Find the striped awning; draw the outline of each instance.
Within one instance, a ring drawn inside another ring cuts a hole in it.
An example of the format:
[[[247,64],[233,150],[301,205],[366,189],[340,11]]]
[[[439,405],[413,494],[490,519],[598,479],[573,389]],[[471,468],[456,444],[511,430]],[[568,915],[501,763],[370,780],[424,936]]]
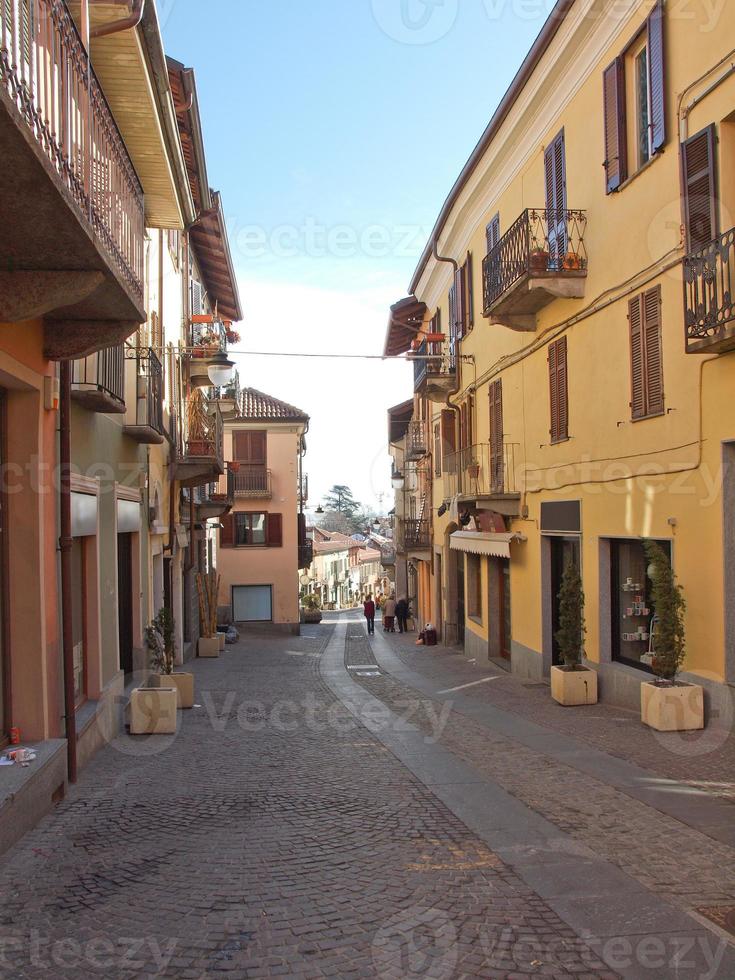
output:
[[[524,535],[517,533],[493,533],[470,531],[457,531],[450,535],[450,549],[472,554],[497,557],[507,559],[511,558],[511,544],[515,542],[521,543],[527,540]]]

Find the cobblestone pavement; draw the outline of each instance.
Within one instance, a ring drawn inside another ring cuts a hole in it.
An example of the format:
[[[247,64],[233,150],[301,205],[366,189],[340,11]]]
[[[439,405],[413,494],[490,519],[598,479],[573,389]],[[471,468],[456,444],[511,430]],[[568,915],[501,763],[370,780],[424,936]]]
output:
[[[323,625],[301,638],[251,637],[216,660],[195,662],[198,707],[182,714],[177,737],[120,738],[96,756],[62,804],[0,861],[0,974],[3,978],[172,977],[244,977],[513,978],[525,976],[603,978],[615,976],[538,895],[346,710],[323,681],[318,666],[333,629]]]
[[[355,672],[355,679],[396,713],[410,712],[410,722],[432,737],[476,771],[487,776],[585,846],[673,904],[690,911],[704,907],[735,906],[735,850],[719,842],[611,786],[545,754],[542,747],[532,749],[492,731],[491,738],[485,726],[453,710],[441,715],[441,727],[436,727],[440,713],[436,701],[376,670]],[[375,660],[359,625],[348,626],[354,652],[347,655],[367,664]],[[387,638],[416,669],[416,657],[406,653],[406,640],[391,635]],[[504,697],[493,687],[492,702],[509,710],[515,710],[514,700]],[[559,707],[559,713],[584,719],[587,709],[575,713]],[[641,759],[645,742],[640,739],[636,755]],[[698,760],[690,760],[689,774],[697,768]],[[488,685],[481,685],[480,696],[485,698]],[[533,720],[539,724],[541,712],[534,712]],[[553,712],[543,712],[543,725]]]
[[[548,685],[523,680],[490,662],[481,663],[467,660],[456,648],[415,646],[416,633],[385,635],[394,650],[410,669],[430,675],[437,670],[450,671],[455,685],[473,684],[472,697],[516,714],[556,731],[586,742],[607,753],[632,762],[662,777],[688,783],[712,795],[735,802],[735,689],[730,716],[720,719],[722,724],[693,733],[656,733],[642,725],[638,713],[604,704],[578,710],[565,709],[551,700]],[[475,685],[475,681],[493,675],[493,682]]]

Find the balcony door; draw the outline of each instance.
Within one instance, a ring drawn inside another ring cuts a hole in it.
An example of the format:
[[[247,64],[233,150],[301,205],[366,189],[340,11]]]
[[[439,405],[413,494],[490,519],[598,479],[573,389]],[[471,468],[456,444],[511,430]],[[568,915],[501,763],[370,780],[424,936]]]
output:
[[[549,264],[550,269],[560,269],[567,250],[567,234],[566,221],[567,199],[564,131],[562,131],[545,151],[545,171]]]
[[[236,479],[236,489],[249,492],[265,491],[267,487],[267,432],[255,430],[249,431],[234,431],[233,436],[233,459],[240,464]]]

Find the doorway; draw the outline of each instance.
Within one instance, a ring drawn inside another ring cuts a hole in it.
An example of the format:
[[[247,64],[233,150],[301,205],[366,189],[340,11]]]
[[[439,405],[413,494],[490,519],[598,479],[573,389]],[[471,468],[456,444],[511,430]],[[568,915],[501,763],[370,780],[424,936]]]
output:
[[[133,599],[132,534],[126,533],[117,535],[118,579],[118,621],[120,668],[127,676],[133,673]]]
[[[463,552],[454,551],[456,566],[457,600],[457,639],[459,644],[464,644],[465,634],[465,609],[466,605],[465,594],[465,556]]]
[[[510,669],[512,632],[511,625],[511,598],[510,561],[496,556],[489,558],[488,571],[488,602],[489,618],[488,641],[488,658],[505,669]]]
[[[561,662],[557,634],[560,628],[559,615],[559,603],[558,598],[562,583],[563,574],[568,562],[573,563],[580,571],[580,538],[576,536],[559,536],[550,539],[551,551],[551,611],[552,633],[552,665],[557,667]]]

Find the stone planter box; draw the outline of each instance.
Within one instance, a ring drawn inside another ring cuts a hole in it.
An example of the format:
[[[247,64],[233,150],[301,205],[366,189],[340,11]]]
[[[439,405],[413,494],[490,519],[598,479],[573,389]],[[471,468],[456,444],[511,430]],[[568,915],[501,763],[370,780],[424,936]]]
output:
[[[566,706],[576,706],[592,704],[597,704],[598,698],[597,671],[582,666],[577,669],[569,670],[559,666],[552,666],[551,671],[551,690],[552,698],[560,704]]]
[[[178,707],[184,709],[189,709],[193,707],[194,701],[194,674],[183,672],[176,672],[170,675],[152,674],[149,681],[152,687],[164,688],[172,686],[176,688],[178,695]]]
[[[305,624],[319,624],[322,620],[322,616],[321,611],[302,610],[300,618],[301,622]]]
[[[215,658],[219,657],[220,647],[220,642],[218,636],[210,637],[201,637],[198,642],[198,656],[201,658]]]
[[[175,734],[177,729],[177,715],[178,691],[175,686],[169,687],[154,687],[133,689],[130,698],[130,735],[145,734]]]
[[[703,689],[700,685],[679,683],[674,686],[662,685],[651,682],[642,682],[641,687],[641,719],[643,723],[658,731],[682,731],[699,730],[704,728],[704,704]]]

